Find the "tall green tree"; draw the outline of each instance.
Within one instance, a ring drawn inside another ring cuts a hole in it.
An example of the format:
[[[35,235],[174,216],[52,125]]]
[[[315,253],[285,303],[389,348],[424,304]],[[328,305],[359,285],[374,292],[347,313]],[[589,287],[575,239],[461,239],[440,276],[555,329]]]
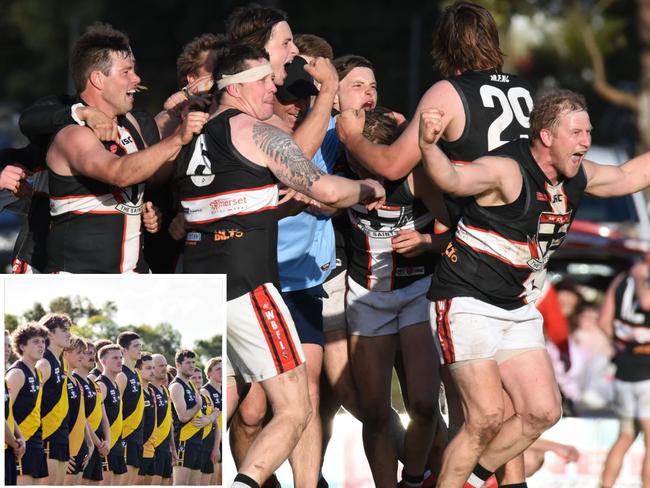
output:
[[[201,360],[203,364],[207,363],[211,358],[215,357],[222,356],[222,335],[216,335],[208,339],[202,339],[195,341],[193,350]]]

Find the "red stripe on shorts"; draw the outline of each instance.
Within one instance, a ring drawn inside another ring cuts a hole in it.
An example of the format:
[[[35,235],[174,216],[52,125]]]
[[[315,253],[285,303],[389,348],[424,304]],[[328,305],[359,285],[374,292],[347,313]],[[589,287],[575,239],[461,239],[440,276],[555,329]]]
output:
[[[287,344],[294,362],[294,365],[288,369],[292,369],[300,365],[302,362],[298,353],[288,326],[284,316],[277,305],[273,297],[266,286],[267,285],[263,285],[264,292],[265,292],[268,299],[272,304],[278,312],[278,317],[282,328],[287,339]]]
[[[436,320],[438,328],[438,333],[445,363],[446,364],[452,364],[455,360],[455,352],[452,339],[448,316],[451,305],[451,300],[438,300],[436,303]]]
[[[288,333],[281,311],[277,307],[275,303],[265,289],[263,284],[251,292],[251,300],[264,336],[266,340],[278,374],[281,374],[298,366],[301,361],[296,361],[294,347],[291,337]]]

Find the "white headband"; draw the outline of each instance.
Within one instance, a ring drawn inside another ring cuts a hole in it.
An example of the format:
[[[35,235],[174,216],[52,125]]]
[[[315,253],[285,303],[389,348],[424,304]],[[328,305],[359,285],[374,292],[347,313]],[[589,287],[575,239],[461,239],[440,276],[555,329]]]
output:
[[[222,75],[222,77],[217,83],[218,89],[220,90],[229,85],[237,83],[243,83],[261,80],[268,75],[274,73],[269,62],[231,75]]]

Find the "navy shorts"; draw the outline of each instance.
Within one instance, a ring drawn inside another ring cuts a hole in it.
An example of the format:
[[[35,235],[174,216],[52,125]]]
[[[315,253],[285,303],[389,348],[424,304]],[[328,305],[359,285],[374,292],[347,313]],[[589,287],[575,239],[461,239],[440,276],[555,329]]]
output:
[[[206,474],[210,474],[214,473],[214,465],[210,459],[211,449],[209,450],[204,450],[201,452],[202,460],[201,469],[201,473]]]
[[[92,454],[90,459],[85,469],[84,469],[82,478],[93,481],[103,481],[102,466],[104,461],[104,457],[100,455],[97,449],[95,449]]]
[[[102,466],[104,471],[110,471],[116,474],[123,474],[127,472],[125,449],[125,440],[118,440],[113,447],[105,459],[106,462]]]
[[[196,440],[184,441],[179,441],[176,446],[178,459],[176,466],[185,467],[191,470],[200,470],[202,463],[201,448],[202,444],[201,439]]]
[[[88,447],[86,443],[82,443],[82,444],[78,454],[74,457],[74,461],[71,461],[68,463],[67,474],[74,475],[78,474],[78,473],[82,472],[82,467],[84,458],[88,453]]]
[[[48,476],[47,458],[41,440],[33,442],[29,439],[26,444],[26,451],[23,457],[17,464],[17,475],[19,476],[23,475],[35,478],[44,478]]]
[[[126,441],[126,462],[128,466],[141,467],[143,456],[143,443],[133,439],[127,437]]]
[[[315,344],[324,346],[323,320],[322,314],[323,306],[322,299],[326,296],[321,284],[307,289],[280,293],[283,299],[290,312],[292,318],[294,322],[302,344]]]
[[[12,448],[7,447],[5,450],[5,486],[13,486],[17,484],[17,469],[16,460],[14,452]]]
[[[154,459],[154,474],[161,477],[165,479],[170,479],[172,476],[172,459],[171,454],[168,443],[164,443],[155,450]]]
[[[69,442],[62,442],[52,441],[48,439],[43,441],[43,444],[47,459],[68,462],[70,458],[69,446]]]
[[[154,467],[155,463],[154,457],[148,458],[142,457],[142,462],[138,474],[141,476],[153,476],[155,473]]]

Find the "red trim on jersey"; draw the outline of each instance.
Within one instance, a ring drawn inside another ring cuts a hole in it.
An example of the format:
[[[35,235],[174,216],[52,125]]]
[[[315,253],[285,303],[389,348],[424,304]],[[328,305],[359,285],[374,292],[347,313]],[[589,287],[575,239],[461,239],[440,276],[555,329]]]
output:
[[[478,253],[484,254],[492,257],[508,265],[518,269],[527,269],[530,267],[526,264],[516,264],[500,256],[487,251],[482,249],[475,248],[470,245],[466,242],[461,239],[456,235],[456,241],[460,243]]]
[[[451,159],[451,163],[457,165],[467,165],[473,163],[470,161],[452,160]]]
[[[125,249],[126,243],[127,227],[127,223],[128,219],[126,215],[124,215],[123,220],[123,229],[121,249],[120,269],[120,273],[123,273],[124,271]]]
[[[523,246],[527,246],[528,243],[523,241],[519,241],[507,238],[498,232],[473,226],[463,223],[464,226],[469,229],[475,230],[482,233],[495,235],[511,243]]]
[[[370,250],[369,236],[366,234],[364,234],[365,240],[365,244],[366,252],[368,257],[367,272],[367,284],[366,288],[370,290],[372,287],[371,279],[372,273],[372,254]]]
[[[93,214],[104,215],[117,215],[123,213],[115,210],[92,210],[90,211],[77,211],[67,212],[77,215]]]
[[[438,334],[445,364],[452,364],[455,360],[455,350],[451,333],[448,315],[452,300],[450,298],[445,300],[439,300],[435,302],[436,312],[436,321],[438,330]]]
[[[393,291],[395,288],[396,267],[397,254],[394,250],[392,251],[391,252],[391,272],[390,277],[391,275],[390,284],[390,291]]]
[[[379,209],[383,210],[392,211],[398,211],[403,207],[394,205],[389,205],[383,204]]]
[[[208,195],[193,197],[185,197],[181,199],[184,201],[195,201],[212,198],[220,196],[233,194],[267,189],[276,186],[276,184],[271,184],[258,187],[247,188],[236,190],[234,190]]]
[[[279,207],[276,205],[270,205],[254,211],[246,212],[241,212],[215,218],[211,219],[208,219],[200,221],[192,221],[191,224],[203,224],[212,222],[224,219],[230,217],[254,214],[276,209]]]

